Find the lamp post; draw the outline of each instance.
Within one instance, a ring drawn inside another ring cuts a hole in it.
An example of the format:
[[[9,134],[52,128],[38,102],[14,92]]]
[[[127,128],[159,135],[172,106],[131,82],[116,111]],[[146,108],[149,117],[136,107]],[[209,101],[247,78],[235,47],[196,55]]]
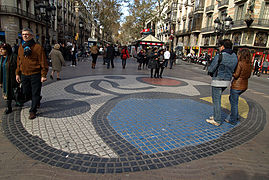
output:
[[[80,36],[80,44],[82,48],[83,42],[83,33],[84,25],[82,21],[79,22]]]
[[[45,50],[47,57],[51,49],[50,43],[49,28],[49,23],[54,19],[55,15],[56,8],[53,3],[51,4],[50,5],[49,0],[44,0],[44,1],[36,5],[35,7],[37,11],[37,15],[38,13],[43,21],[44,19],[46,23],[46,35],[45,46]],[[51,25],[52,27],[52,24]]]
[[[231,30],[233,24],[233,20],[229,15],[227,18],[227,14],[226,12],[222,14],[222,19],[221,21],[218,17],[214,20],[215,28],[215,33],[216,33],[218,37],[219,35],[221,40],[223,36],[225,36],[226,33],[230,30]]]

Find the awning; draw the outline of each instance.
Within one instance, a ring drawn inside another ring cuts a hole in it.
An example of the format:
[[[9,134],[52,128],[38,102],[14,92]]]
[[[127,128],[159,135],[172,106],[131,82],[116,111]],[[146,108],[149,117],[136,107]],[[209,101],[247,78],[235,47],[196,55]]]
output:
[[[147,35],[147,36],[141,38],[136,41],[137,44],[145,45],[154,46],[162,46],[165,44],[157,38],[151,35]]]

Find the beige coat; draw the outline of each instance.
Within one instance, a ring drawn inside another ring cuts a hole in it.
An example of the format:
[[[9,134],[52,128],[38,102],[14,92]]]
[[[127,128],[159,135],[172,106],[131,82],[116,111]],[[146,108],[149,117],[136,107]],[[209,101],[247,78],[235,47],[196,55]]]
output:
[[[49,55],[50,59],[51,57],[52,63],[52,70],[56,71],[60,71],[59,72],[62,70],[62,66],[65,66],[65,62],[61,52],[60,51],[56,49],[52,49],[52,50]]]

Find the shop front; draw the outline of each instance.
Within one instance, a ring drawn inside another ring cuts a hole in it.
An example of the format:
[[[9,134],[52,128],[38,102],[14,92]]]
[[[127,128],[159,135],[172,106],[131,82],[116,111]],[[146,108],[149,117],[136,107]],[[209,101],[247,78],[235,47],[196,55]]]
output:
[[[200,49],[199,57],[200,56],[203,54],[208,54],[212,60],[213,57],[214,59],[214,57],[218,51],[218,49],[214,46],[215,47],[201,46]]]

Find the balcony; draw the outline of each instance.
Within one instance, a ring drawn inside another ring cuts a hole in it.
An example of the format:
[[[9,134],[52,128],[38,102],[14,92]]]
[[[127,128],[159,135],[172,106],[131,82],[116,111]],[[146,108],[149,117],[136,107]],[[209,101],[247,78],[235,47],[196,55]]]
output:
[[[216,6],[213,5],[209,5],[211,6],[206,7],[206,13],[213,13],[214,11],[214,7]]]
[[[235,28],[235,27],[239,27],[246,26],[246,24],[244,20],[245,19],[242,19],[234,21],[234,23],[232,27]]]
[[[269,27],[269,19],[262,19],[258,18],[260,19],[254,19],[253,25],[267,27]]]
[[[204,9],[204,5],[200,5],[196,7],[195,6],[194,13],[194,14],[201,13],[203,13]]]
[[[220,0],[222,1],[218,1],[218,9],[227,8],[228,8],[229,2],[229,0]]]
[[[193,27],[192,28],[192,32],[201,32],[201,25],[197,25]]]
[[[234,0],[234,2],[235,4],[245,2],[248,0]]]
[[[38,22],[40,22],[40,18],[37,16],[33,14],[18,8],[10,6],[0,6],[0,14],[3,15],[3,14],[8,15],[12,15],[21,17],[32,20]],[[46,22],[41,22],[44,23]]]
[[[202,27],[201,32],[210,32],[214,31],[214,27],[212,26],[208,26],[208,27],[203,28]]]

